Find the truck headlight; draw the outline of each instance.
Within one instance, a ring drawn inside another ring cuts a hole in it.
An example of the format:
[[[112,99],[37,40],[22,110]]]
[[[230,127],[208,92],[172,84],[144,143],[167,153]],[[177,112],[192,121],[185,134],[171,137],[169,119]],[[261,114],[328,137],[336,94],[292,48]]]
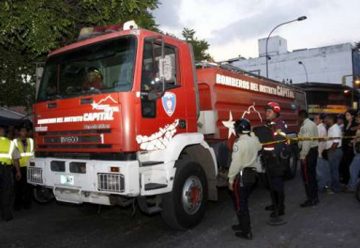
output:
[[[122,174],[106,173],[98,173],[98,189],[101,191],[119,192],[123,192],[124,190],[124,177]]]
[[[27,172],[27,181],[30,183],[43,184],[42,172],[42,168],[36,167],[28,167]]]

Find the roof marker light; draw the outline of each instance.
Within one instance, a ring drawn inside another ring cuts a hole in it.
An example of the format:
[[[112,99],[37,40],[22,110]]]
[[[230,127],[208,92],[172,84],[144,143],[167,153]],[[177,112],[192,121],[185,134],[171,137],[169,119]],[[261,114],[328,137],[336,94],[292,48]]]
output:
[[[124,23],[110,25],[100,26],[89,27],[85,27],[81,29],[78,37],[78,40],[82,40],[86,39],[105,34],[115,32],[127,30],[138,29],[138,26],[133,19]]]

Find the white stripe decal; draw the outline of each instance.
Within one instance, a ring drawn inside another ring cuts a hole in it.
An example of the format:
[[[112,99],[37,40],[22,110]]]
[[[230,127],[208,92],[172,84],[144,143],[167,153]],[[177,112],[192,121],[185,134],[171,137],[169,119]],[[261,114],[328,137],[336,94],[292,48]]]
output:
[[[27,152],[25,153],[20,153],[21,157],[29,157],[34,155],[34,153],[32,152]]]
[[[0,154],[0,158],[6,158],[11,159],[11,156],[8,154]]]
[[[30,142],[30,152],[32,153],[34,150],[34,140],[31,138],[29,138]]]

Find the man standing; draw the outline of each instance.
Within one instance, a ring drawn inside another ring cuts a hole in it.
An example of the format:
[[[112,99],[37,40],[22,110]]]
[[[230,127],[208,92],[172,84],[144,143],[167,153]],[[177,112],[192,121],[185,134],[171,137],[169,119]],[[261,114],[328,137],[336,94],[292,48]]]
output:
[[[301,167],[302,175],[306,193],[307,199],[304,203],[300,204],[301,207],[308,207],[316,205],[318,202],[318,192],[316,176],[316,169],[318,154],[318,140],[305,140],[299,142],[300,154]],[[307,111],[301,110],[299,113],[299,119],[301,126],[299,133],[299,138],[305,138],[318,137],[318,130],[316,124],[309,119]]]
[[[359,182],[360,170],[360,129],[357,129],[355,137],[351,142],[353,145],[355,156],[354,156],[349,169],[350,177],[349,182],[346,189],[347,192],[355,192],[357,186]],[[356,119],[356,124],[360,125],[360,111],[356,116],[355,121]]]
[[[30,158],[33,157],[34,143],[32,138],[28,138],[28,129],[25,127],[21,127],[19,137],[13,141],[19,152],[21,157],[20,160],[20,169],[22,176],[21,180],[15,182],[15,202],[14,206],[15,210],[20,210],[22,207],[28,210],[31,206],[32,198],[32,189],[31,185],[27,183],[27,167],[29,163]]]
[[[328,136],[329,140],[326,143],[326,150],[330,169],[331,179],[331,190],[335,192],[340,192],[341,189],[339,179],[339,165],[342,158],[343,152],[341,148],[342,144],[342,133],[340,128],[336,122],[336,117],[331,115],[326,115],[325,122],[328,127]]]
[[[5,136],[5,129],[0,126],[0,208],[2,216],[2,220],[9,221],[14,218],[12,212],[12,207],[14,195],[14,185],[13,180],[12,165],[14,165],[16,172],[15,176],[16,180],[21,180],[21,174],[19,164],[20,155],[15,147],[14,143]]]
[[[316,171],[317,174],[318,188],[320,192],[324,192],[328,190],[329,190],[330,182],[330,171],[328,162],[325,158],[324,159],[322,154],[326,147],[326,141],[324,140],[319,140],[318,151],[318,157]],[[324,139],[327,137],[327,131],[326,127],[324,123],[325,114],[315,115],[314,121],[317,125],[318,132],[319,136],[319,138]]]
[[[285,214],[285,205],[284,180],[283,178],[286,170],[286,166],[285,161],[282,157],[286,157],[286,144],[285,146],[287,125],[280,117],[281,108],[278,103],[274,102],[270,102],[265,106],[266,121],[266,125],[273,136],[273,140],[278,141],[278,143],[264,146],[264,150],[262,154],[264,165],[269,182],[271,199],[272,199],[272,205],[267,206],[265,209],[271,211],[270,218],[270,224],[281,224],[285,223],[278,217]]]
[[[234,143],[233,148],[232,159],[228,174],[229,180],[229,188],[233,193],[233,198],[236,214],[238,218],[239,224],[232,227],[234,231],[237,231],[235,235],[241,238],[248,239],[252,239],[252,235],[250,222],[250,218],[248,206],[248,199],[256,180],[256,161],[258,154],[262,147],[258,139],[251,131],[251,127],[250,122],[246,119],[241,119],[235,122],[235,131],[239,136],[238,140]]]

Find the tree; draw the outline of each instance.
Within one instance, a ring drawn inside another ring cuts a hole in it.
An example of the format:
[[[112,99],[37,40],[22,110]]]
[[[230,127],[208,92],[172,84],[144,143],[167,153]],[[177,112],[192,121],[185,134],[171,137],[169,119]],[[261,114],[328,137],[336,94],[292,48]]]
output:
[[[30,101],[25,93],[29,92],[28,88],[32,88],[31,92],[34,92],[35,78],[35,62],[44,61],[46,54],[50,51],[75,41],[79,31],[82,27],[118,23],[134,19],[140,26],[148,29],[157,30],[157,26],[153,17],[150,11],[158,7],[158,0],[67,0],[25,0],[21,1],[13,0],[2,0],[0,4],[0,51],[1,55],[0,62],[0,105],[24,105],[29,106],[34,98],[30,94]]]
[[[192,45],[194,52],[194,56],[196,61],[201,61],[205,60],[210,61],[214,61],[213,59],[207,51],[210,45],[209,44],[206,40],[199,40],[196,36],[195,38],[195,33],[196,33],[194,29],[184,28],[182,32],[182,35],[186,41]]]

